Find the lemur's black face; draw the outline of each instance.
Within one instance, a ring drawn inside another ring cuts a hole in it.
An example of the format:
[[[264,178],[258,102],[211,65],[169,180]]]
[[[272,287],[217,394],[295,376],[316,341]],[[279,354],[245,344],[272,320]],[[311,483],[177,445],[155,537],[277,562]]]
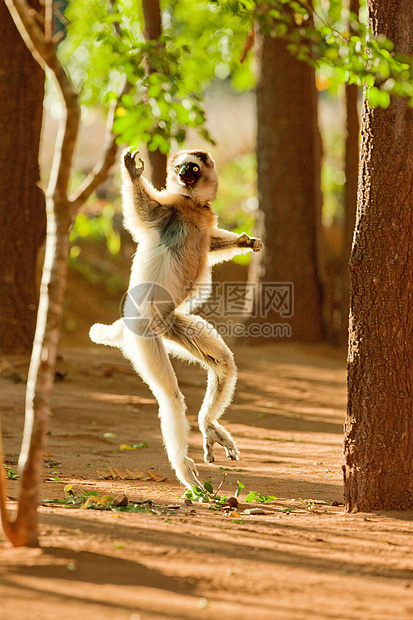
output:
[[[207,152],[198,150],[181,150],[171,156],[168,162],[168,172],[166,189],[171,192],[183,195],[191,199],[198,205],[204,206],[215,199],[217,190],[217,177],[213,160]]]
[[[190,187],[194,186],[201,176],[202,173],[201,168],[197,163],[190,162],[186,162],[178,166],[176,166],[175,170],[180,179],[184,184],[185,186]]]

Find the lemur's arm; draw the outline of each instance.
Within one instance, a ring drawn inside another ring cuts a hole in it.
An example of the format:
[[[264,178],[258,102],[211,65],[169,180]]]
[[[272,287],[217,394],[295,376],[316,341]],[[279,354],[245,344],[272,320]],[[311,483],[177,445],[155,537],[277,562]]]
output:
[[[260,239],[249,237],[246,233],[242,233],[241,235],[221,229],[215,228],[212,232],[210,240],[210,253],[208,259],[209,264],[212,265],[232,258],[238,254],[245,253],[249,251],[259,252],[264,247]]]
[[[128,149],[123,156],[122,185],[124,226],[130,231],[134,239],[138,241],[142,238],[142,234],[150,228],[156,226],[158,220],[164,216],[167,207],[159,202],[160,194],[142,174],[144,170],[144,163],[141,159],[137,157],[137,153],[132,154]]]

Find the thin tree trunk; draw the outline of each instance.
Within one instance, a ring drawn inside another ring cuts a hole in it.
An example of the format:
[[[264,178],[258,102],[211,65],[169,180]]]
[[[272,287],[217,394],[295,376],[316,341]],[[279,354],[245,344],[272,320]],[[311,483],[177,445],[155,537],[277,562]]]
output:
[[[270,307],[258,303],[258,322],[275,324],[285,323],[290,326],[293,340],[314,342],[322,339],[322,289],[319,270],[321,215],[321,191],[320,187],[321,161],[320,135],[318,129],[317,106],[318,101],[313,68],[291,56],[284,41],[263,34],[259,37],[258,56],[257,112],[258,116],[257,155],[259,201],[265,232],[265,251],[259,266],[260,294],[264,293],[262,286],[270,286],[274,283],[291,283],[293,287],[293,305],[290,316],[275,303]]]
[[[145,40],[158,40],[162,34],[161,13],[159,0],[142,0],[142,6],[144,18],[144,36]],[[160,190],[165,187],[166,181],[166,176],[167,156],[158,149],[157,150],[148,152],[151,169],[151,180],[154,187]],[[147,70],[149,74],[154,70],[148,65]]]
[[[0,190],[0,353],[20,353],[31,351],[35,329],[38,294],[36,283],[36,262],[39,249],[44,240],[46,227],[45,200],[43,192],[39,186],[40,178],[38,158],[42,122],[45,74],[43,70],[33,58],[22,40],[5,4],[1,0],[0,8]],[[37,0],[32,0],[31,6],[39,10],[40,5]]]
[[[41,473],[43,468],[43,458],[49,422],[53,384],[58,342],[60,337],[63,301],[67,278],[67,269],[70,246],[69,241],[69,230],[71,222],[69,203],[63,199],[58,206],[52,198],[48,198],[47,236],[46,251],[35,339],[29,372],[26,397],[26,413],[23,445],[20,456],[21,474],[21,483],[17,515],[15,521],[7,526],[3,523],[6,534],[15,546],[38,546],[38,511]]]
[[[4,473],[0,477],[0,503],[2,524],[6,535],[14,546],[34,546],[38,544],[37,513],[43,457],[49,420],[56,356],[61,330],[62,307],[67,278],[69,250],[69,231],[72,219],[82,204],[105,176],[114,162],[117,149],[114,137],[111,132],[115,109],[115,104],[109,112],[104,154],[91,174],[73,196],[69,199],[67,192],[72,168],[73,155],[80,122],[80,107],[78,98],[64,69],[57,58],[55,46],[52,39],[52,0],[45,0],[45,33],[40,29],[25,0],[6,0],[6,4],[23,40],[37,61],[50,69],[64,102],[64,111],[56,140],[53,163],[47,191],[47,241],[34,343],[29,372],[26,396],[26,410],[22,449],[20,455],[21,483],[17,516],[13,522],[6,511],[6,483]]]
[[[405,509],[413,507],[413,419],[412,414],[413,306],[413,258],[411,250],[413,239],[413,201],[411,189],[413,182],[413,111],[406,100],[394,99],[387,110],[370,108],[365,99],[363,107],[360,175],[356,227],[350,263],[351,278],[348,377],[349,394],[344,446],[345,459],[344,474],[346,508],[350,511],[368,511],[380,509]],[[382,33],[394,41],[396,52],[413,55],[413,3],[409,0],[368,0],[369,21],[375,35]]]
[[[344,196],[344,221],[343,250],[341,276],[341,313],[340,342],[344,345],[348,340],[348,326],[350,290],[349,261],[356,218],[358,181],[359,153],[359,143],[360,125],[358,107],[359,88],[354,84],[347,84],[345,90],[346,114],[345,172],[346,178]],[[357,15],[359,11],[359,0],[350,0],[349,10]]]

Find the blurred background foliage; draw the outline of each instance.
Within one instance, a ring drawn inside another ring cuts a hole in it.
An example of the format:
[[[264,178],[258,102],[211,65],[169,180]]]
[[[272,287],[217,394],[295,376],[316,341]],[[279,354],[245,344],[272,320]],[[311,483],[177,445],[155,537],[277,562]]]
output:
[[[347,2],[340,0],[271,0],[265,3],[248,0],[201,0],[195,3],[190,0],[161,0],[162,36],[156,41],[145,40],[142,6],[138,0],[70,0],[64,13],[65,38],[59,45],[59,54],[81,98],[83,119],[83,130],[77,153],[78,177],[86,175],[99,155],[108,105],[118,97],[124,75],[128,84],[117,106],[115,125],[119,144],[139,149],[145,160],[146,149],[168,153],[183,146],[209,149],[218,162],[219,192],[215,205],[222,225],[231,230],[253,233],[258,207],[256,184],[256,117],[254,93],[256,69],[251,37],[253,26],[259,22],[261,31],[286,39],[292,54],[316,66],[319,97],[319,116],[323,145],[322,189],[323,193],[323,223],[325,230],[341,227],[343,218],[345,117],[343,106],[344,82],[367,86],[371,105],[389,106],[390,93],[413,98],[412,60],[392,54],[393,44],[384,37],[374,38],[366,27],[366,1],[362,0],[359,14],[350,13]],[[71,266],[91,282],[99,279],[115,294],[127,285],[128,264],[134,249],[121,224],[118,175],[115,170],[77,218],[72,230]],[[46,103],[47,108],[42,157],[46,162],[58,111],[55,95],[50,87]],[[330,248],[330,254],[339,255],[339,249]]]

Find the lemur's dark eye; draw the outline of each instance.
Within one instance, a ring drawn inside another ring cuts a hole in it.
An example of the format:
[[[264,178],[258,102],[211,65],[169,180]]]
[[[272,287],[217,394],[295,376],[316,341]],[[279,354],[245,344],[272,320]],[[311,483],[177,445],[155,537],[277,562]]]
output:
[[[200,171],[199,170],[199,166],[195,165],[193,167],[193,171],[196,172]]]

